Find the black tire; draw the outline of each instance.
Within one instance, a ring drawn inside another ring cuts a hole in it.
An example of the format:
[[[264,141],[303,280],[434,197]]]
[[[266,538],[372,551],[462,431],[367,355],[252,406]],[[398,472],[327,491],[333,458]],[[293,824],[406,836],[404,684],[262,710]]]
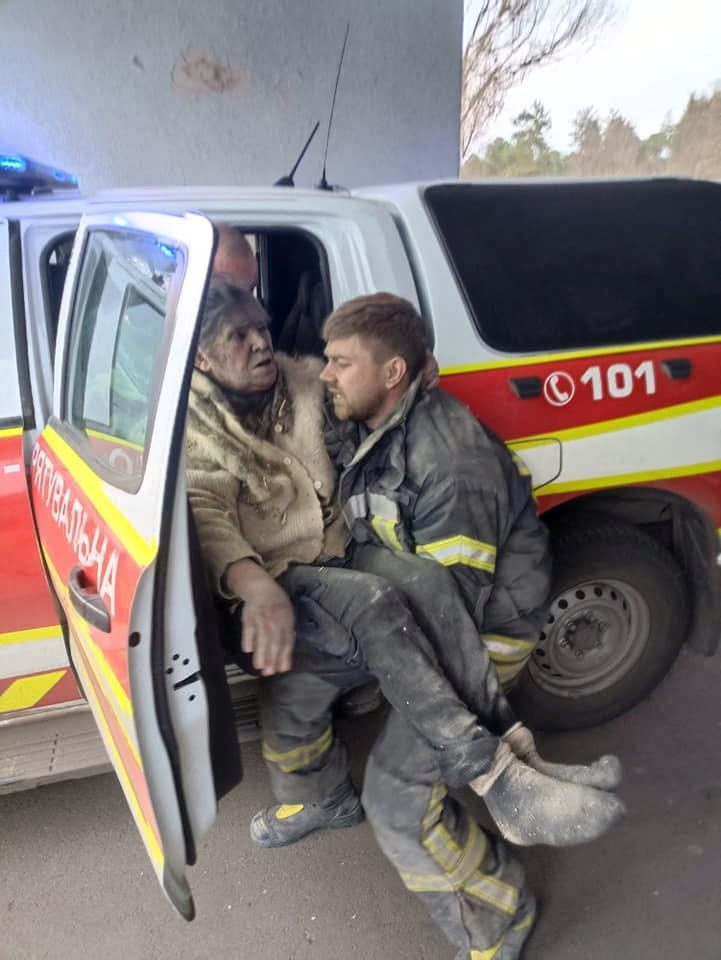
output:
[[[648,695],[673,664],[684,641],[688,612],[687,588],[682,570],[665,545],[629,523],[597,515],[578,517],[553,538],[554,572],[549,621],[531,658],[520,678],[512,699],[520,717],[535,729],[568,730],[583,728],[617,717]]]

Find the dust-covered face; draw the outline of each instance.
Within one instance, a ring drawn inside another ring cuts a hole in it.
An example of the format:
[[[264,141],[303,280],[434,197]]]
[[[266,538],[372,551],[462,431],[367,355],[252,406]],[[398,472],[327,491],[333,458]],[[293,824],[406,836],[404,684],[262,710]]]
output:
[[[326,383],[336,416],[340,419],[362,421],[373,429],[386,415],[389,400],[388,385],[388,361],[378,361],[369,347],[356,335],[347,338],[331,340],[327,343],[325,352],[327,363],[321,374],[321,380]]]
[[[258,303],[246,311],[233,311],[222,323],[214,340],[203,348],[198,348],[196,366],[223,387],[241,393],[253,393],[269,389],[274,385],[277,377],[277,367],[273,352],[267,315]]]

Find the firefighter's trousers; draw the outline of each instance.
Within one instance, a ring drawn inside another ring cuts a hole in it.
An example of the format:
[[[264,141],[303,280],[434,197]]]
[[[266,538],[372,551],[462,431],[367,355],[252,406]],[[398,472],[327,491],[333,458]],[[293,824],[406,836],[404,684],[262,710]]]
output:
[[[327,798],[348,778],[346,750],[332,731],[332,704],[344,692],[375,676],[394,709],[368,761],[362,802],[380,845],[408,888],[420,896],[454,945],[468,951],[491,951],[515,922],[524,897],[523,871],[502,842],[488,836],[447,793],[446,785],[467,783],[479,768],[488,769],[499,736],[515,722],[480,638],[448,571],[434,561],[366,545],[356,547],[347,562],[352,568],[296,566],[279,579],[295,601],[297,637],[293,671],[262,681],[263,749],[277,801],[302,804]],[[476,718],[476,727],[467,727],[467,706]],[[452,695],[443,685],[450,680]]]

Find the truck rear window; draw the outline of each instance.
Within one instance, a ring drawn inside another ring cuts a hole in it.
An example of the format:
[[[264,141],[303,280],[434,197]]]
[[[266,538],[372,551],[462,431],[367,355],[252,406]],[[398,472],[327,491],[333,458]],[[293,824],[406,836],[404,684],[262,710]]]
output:
[[[642,181],[470,184],[447,184],[428,187],[423,195],[482,337],[494,349],[513,353],[581,348],[721,334],[721,186],[707,181],[659,180]]]

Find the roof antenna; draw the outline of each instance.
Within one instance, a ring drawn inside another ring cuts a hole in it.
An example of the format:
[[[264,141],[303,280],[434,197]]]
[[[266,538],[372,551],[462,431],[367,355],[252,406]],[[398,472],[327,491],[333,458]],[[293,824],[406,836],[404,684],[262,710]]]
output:
[[[337,92],[341,73],[350,25],[350,21],[347,24],[343,43],[337,72],[330,113],[325,146],[321,179],[316,185],[317,188],[323,190],[333,190],[326,180],[326,165],[329,142],[332,125]]]
[[[289,174],[282,177],[275,181],[273,186],[294,187],[294,175],[318,129],[319,125],[319,121],[316,122],[297,159]]]

